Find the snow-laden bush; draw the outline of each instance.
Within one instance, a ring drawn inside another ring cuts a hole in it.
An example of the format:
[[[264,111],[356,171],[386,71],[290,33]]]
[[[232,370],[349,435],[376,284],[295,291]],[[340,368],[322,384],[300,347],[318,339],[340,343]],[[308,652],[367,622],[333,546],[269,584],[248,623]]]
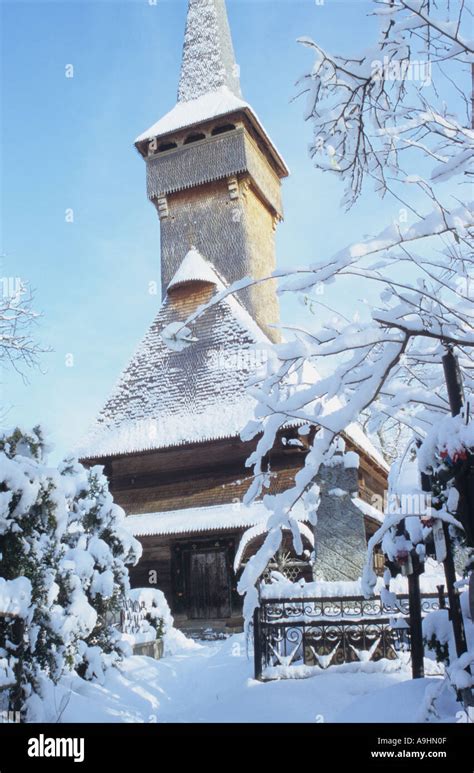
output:
[[[136,564],[141,554],[141,545],[124,526],[125,512],[114,501],[108,489],[108,483],[101,467],[96,466],[87,470],[73,458],[67,458],[60,467],[69,504],[69,525],[66,536],[67,550],[65,560],[73,565],[89,605],[96,614],[95,622],[85,642],[81,643],[81,663],[78,668],[79,673],[87,678],[94,676],[101,678],[104,671],[109,665],[119,659],[126,653],[119,633],[111,622],[114,613],[118,613],[130,588],[127,564]]]
[[[46,678],[56,682],[67,670],[75,669],[86,678],[101,677],[105,669],[119,659],[124,651],[120,637],[107,621],[107,613],[118,608],[129,587],[127,564],[137,562],[142,548],[123,526],[124,512],[114,504],[101,468],[86,469],[75,460],[69,459],[58,468],[48,467],[46,460],[47,446],[42,429],[36,426],[30,433],[18,429],[0,436],[0,578],[7,581],[28,582],[31,586],[31,603],[25,613],[26,624],[23,691],[26,711],[33,710],[41,683]],[[4,625],[0,630],[0,651],[4,651],[9,632]]]
[[[29,434],[17,429],[10,435],[0,437],[0,576],[7,580],[25,577],[31,582],[32,592],[24,654],[25,681],[32,689],[36,688],[38,671],[43,671],[56,681],[65,668],[74,664],[74,640],[77,634],[73,624],[74,620],[66,621],[66,610],[72,603],[80,603],[80,599],[72,591],[59,600],[60,588],[75,584],[65,566],[60,584],[61,564],[65,554],[65,547],[62,542],[67,528],[68,518],[66,502],[61,492],[60,472],[45,466],[44,457],[46,448],[41,428],[36,428]]]

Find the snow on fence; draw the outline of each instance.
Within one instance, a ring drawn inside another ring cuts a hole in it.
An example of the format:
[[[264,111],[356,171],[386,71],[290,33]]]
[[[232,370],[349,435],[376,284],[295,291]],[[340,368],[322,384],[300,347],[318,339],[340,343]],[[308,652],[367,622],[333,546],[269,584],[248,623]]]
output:
[[[173,623],[168,605],[162,592],[155,589],[146,588],[132,589],[124,600],[120,609],[109,617],[110,623],[120,631],[122,638],[132,646],[134,654],[143,654],[155,658],[163,657],[164,647],[164,636],[171,627]]]
[[[253,619],[255,679],[292,678],[310,676],[317,670],[333,665],[374,661],[384,658],[394,660],[410,650],[409,599],[407,594],[396,595],[392,593],[367,599],[362,596],[274,598],[262,597]],[[422,615],[445,606],[444,592],[440,589],[438,593],[422,593]]]
[[[141,634],[144,628],[148,628],[148,623],[147,618],[148,610],[146,604],[137,600],[127,598],[124,603],[120,613],[120,629],[124,634],[135,635]]]

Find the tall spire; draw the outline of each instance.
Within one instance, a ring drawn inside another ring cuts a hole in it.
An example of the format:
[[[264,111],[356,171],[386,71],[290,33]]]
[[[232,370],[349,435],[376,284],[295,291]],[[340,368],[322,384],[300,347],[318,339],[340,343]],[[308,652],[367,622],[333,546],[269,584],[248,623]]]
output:
[[[234,95],[241,98],[239,71],[236,63],[226,9],[225,0],[189,0],[180,79],[178,91],[178,102],[187,102],[219,89],[226,85]]]

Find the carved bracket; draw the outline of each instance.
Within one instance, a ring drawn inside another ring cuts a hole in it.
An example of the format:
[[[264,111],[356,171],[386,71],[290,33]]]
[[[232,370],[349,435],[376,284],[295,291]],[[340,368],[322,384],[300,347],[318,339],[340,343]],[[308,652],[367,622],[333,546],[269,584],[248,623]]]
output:
[[[228,185],[229,197],[232,201],[239,198],[239,184],[236,176],[228,178],[227,183]]]
[[[168,201],[166,196],[159,196],[156,200],[156,205],[158,212],[160,220],[169,216]]]

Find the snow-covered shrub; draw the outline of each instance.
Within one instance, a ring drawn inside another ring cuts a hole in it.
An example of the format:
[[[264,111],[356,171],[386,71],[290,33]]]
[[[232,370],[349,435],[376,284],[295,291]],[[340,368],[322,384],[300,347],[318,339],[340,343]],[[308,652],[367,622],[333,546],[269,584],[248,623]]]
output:
[[[16,681],[18,661],[18,653],[17,648],[20,643],[19,639],[22,633],[22,627],[16,625],[18,618],[27,620],[31,606],[31,584],[26,577],[20,577],[14,580],[6,580],[0,577],[0,627],[0,710],[12,708],[9,704],[9,689]]]
[[[9,434],[0,435],[0,578],[11,583],[28,582],[31,589],[30,603],[25,615],[27,624],[24,648],[23,691],[27,711],[33,710],[45,678],[57,681],[66,670],[74,669],[87,678],[102,677],[105,669],[118,660],[127,649],[107,618],[109,612],[118,609],[129,587],[127,564],[137,562],[142,548],[123,526],[124,512],[114,504],[101,468],[86,469],[75,460],[69,459],[58,468],[48,467],[46,460],[47,447],[42,429],[36,426],[30,433],[17,429]],[[3,659],[9,632],[3,623],[0,632],[0,651]]]
[[[66,667],[73,664],[74,646],[74,631],[70,626],[66,628],[65,609],[69,601],[63,598],[63,604],[58,603],[60,566],[66,550],[62,542],[67,525],[67,506],[61,491],[60,476],[57,470],[48,468],[43,460],[46,447],[42,430],[37,426],[29,434],[17,429],[12,434],[0,436],[0,576],[6,580],[14,580],[23,577],[31,582],[31,607],[28,613],[27,639],[24,654],[25,694],[36,688],[38,672],[43,670],[53,681],[58,678]]]
[[[141,545],[124,526],[125,512],[114,503],[108,487],[108,482],[101,467],[97,466],[87,470],[73,458],[67,458],[60,467],[69,503],[69,523],[65,538],[67,545],[66,560],[75,566],[76,574],[88,603],[95,614],[95,620],[91,630],[80,646],[81,662],[78,668],[79,673],[86,678],[96,677],[101,678],[105,669],[129,652],[123,645],[120,634],[111,621],[120,610],[130,589],[127,565],[137,563],[141,554]]]

